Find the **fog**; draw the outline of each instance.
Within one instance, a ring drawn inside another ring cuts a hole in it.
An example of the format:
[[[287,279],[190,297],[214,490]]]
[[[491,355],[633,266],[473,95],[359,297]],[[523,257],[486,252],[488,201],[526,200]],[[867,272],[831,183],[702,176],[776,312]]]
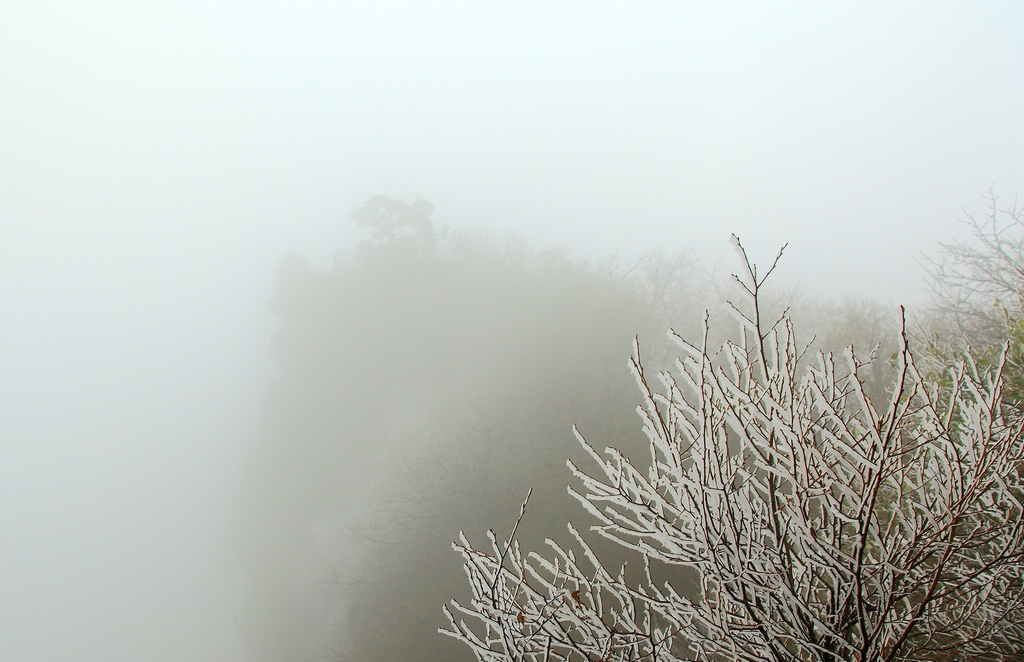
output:
[[[32,3],[0,2],[0,658],[14,660],[262,660],[274,657],[253,634],[254,567],[239,560],[238,518],[256,490],[254,450],[274,436],[271,384],[288,383],[270,347],[283,318],[272,308],[281,260],[327,279],[336,249],[353,250],[369,235],[349,215],[374,195],[433,202],[433,225],[498,239],[514,233],[535,249],[564,248],[566,264],[616,255],[626,263],[657,248],[669,255],[694,251],[693,272],[719,276],[735,268],[728,235],[736,232],[760,262],[790,243],[776,278],[815,297],[854,297],[914,305],[927,298],[921,259],[940,243],[965,237],[964,212],[983,211],[989,188],[1008,202],[1024,190],[1024,11],[1015,3],[833,6],[701,3],[535,3],[504,7],[474,3]],[[499,363],[482,368],[453,349],[414,366],[449,399],[477,380],[505,394]],[[623,322],[615,334],[655,333],[660,320],[584,303],[557,328],[559,348],[594,319]],[[367,520],[351,498],[340,496],[315,515],[322,526]],[[377,471],[384,461],[362,447],[338,447],[325,456],[343,464],[351,451],[349,472]],[[588,301],[592,281],[568,279],[550,303]],[[544,331],[519,321],[523,356],[547,341]],[[343,528],[321,557],[347,565]],[[517,397],[545,379],[522,364]],[[617,356],[619,336],[576,359]],[[308,613],[279,605],[263,609],[264,618]],[[517,292],[532,302],[545,287],[531,281]],[[302,485],[299,468],[281,485]]]

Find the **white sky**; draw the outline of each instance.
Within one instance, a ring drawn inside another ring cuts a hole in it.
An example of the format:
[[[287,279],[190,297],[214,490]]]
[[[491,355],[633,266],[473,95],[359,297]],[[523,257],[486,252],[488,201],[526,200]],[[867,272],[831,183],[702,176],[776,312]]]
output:
[[[375,193],[432,199],[437,223],[522,233],[540,246],[559,245],[588,256],[694,248],[713,261],[735,231],[762,261],[790,241],[780,277],[817,294],[856,295],[912,303],[922,299],[919,258],[939,241],[964,237],[961,208],[983,211],[982,195],[991,185],[1008,203],[1024,189],[1024,11],[1019,3],[758,3],[441,3],[235,2],[55,3],[0,0],[0,658],[34,660],[238,660],[242,654],[233,630],[237,609],[220,531],[240,450],[252,433],[267,370],[263,351],[273,322],[265,307],[278,258],[294,250],[325,266],[332,250],[358,241],[350,211]]]

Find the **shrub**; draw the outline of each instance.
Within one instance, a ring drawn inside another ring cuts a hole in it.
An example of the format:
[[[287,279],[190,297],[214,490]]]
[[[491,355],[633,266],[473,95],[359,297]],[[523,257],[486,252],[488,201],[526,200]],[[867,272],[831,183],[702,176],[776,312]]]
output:
[[[852,352],[806,356],[786,315],[769,324],[761,316],[762,286],[773,268],[761,277],[737,241],[746,274],[737,280],[750,300],[736,341],[710,347],[707,328],[697,344],[675,337],[682,352],[673,372],[659,373],[660,389],[652,386],[637,348],[630,362],[644,401],[638,409],[651,450],[646,464],[609,447],[602,453],[577,432],[577,439],[594,463],[592,470],[569,464],[576,483],[569,491],[596,521],[590,530],[633,555],[631,565],[607,567],[598,548],[570,523],[570,544],[548,540],[546,553],[523,552],[513,534],[505,541],[491,532],[488,549],[476,548],[463,533],[456,543],[474,595],[469,603],[444,608],[451,626],[443,632],[469,645],[479,660],[880,660],[1001,659],[1022,647],[1020,607],[1024,574],[1024,492],[1021,418],[1003,405],[1001,373],[1006,353],[984,368],[967,353],[953,365],[943,386],[916,365],[906,332],[902,330],[887,402],[873,402],[860,376],[873,359],[862,361]]]

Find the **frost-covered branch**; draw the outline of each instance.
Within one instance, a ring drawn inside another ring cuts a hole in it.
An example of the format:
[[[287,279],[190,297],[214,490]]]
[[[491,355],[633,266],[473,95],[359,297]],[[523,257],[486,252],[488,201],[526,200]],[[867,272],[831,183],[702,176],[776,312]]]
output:
[[[902,333],[888,402],[871,402],[860,375],[866,366],[850,349],[842,356],[823,354],[806,361],[786,315],[769,327],[761,322],[757,298],[762,281],[744,254],[752,313],[739,315],[740,339],[711,349],[706,330],[699,345],[676,338],[681,353],[674,370],[657,375],[657,388],[645,372],[637,347],[631,362],[643,400],[638,410],[650,447],[649,463],[638,463],[612,447],[600,452],[576,433],[594,468],[569,465],[577,484],[569,490],[595,521],[594,532],[632,553],[643,572],[609,571],[578,530],[570,525],[571,548],[549,541],[547,553],[523,555],[515,541],[501,543],[491,534],[491,552],[476,550],[463,535],[454,547],[462,554],[474,595],[471,605],[452,604],[449,634],[471,645],[479,660],[883,660],[998,659],[1024,643],[1020,609],[1024,594],[1024,477],[1021,420],[1002,411],[1002,360],[983,370],[968,356],[948,371],[941,388],[916,366],[906,333]],[[652,578],[654,565],[678,570],[670,580]]]

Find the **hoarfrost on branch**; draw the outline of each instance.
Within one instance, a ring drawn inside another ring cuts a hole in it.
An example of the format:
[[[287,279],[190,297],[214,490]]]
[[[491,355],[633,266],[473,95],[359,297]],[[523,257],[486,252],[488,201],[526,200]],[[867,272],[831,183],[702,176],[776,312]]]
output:
[[[916,365],[903,328],[888,403],[871,402],[858,375],[867,363],[853,353],[808,355],[798,344],[786,314],[769,327],[762,319],[761,289],[770,271],[760,277],[737,241],[747,271],[741,283],[750,300],[737,341],[709,347],[707,328],[699,345],[676,337],[682,353],[673,371],[658,374],[658,389],[643,369],[638,344],[630,362],[644,401],[638,409],[651,449],[646,467],[611,447],[599,453],[578,431],[576,437],[597,468],[589,471],[569,462],[577,486],[568,489],[596,521],[592,531],[632,553],[636,567],[609,569],[580,532],[570,524],[568,546],[548,539],[546,552],[523,553],[513,533],[506,542],[491,533],[489,549],[477,549],[463,534],[453,546],[462,555],[474,598],[445,608],[451,628],[441,631],[470,645],[480,661],[613,660],[887,660],[1002,659],[1021,646],[1024,563],[1024,491],[1021,419],[1001,402],[1001,362],[984,371],[967,355],[939,379]]]

